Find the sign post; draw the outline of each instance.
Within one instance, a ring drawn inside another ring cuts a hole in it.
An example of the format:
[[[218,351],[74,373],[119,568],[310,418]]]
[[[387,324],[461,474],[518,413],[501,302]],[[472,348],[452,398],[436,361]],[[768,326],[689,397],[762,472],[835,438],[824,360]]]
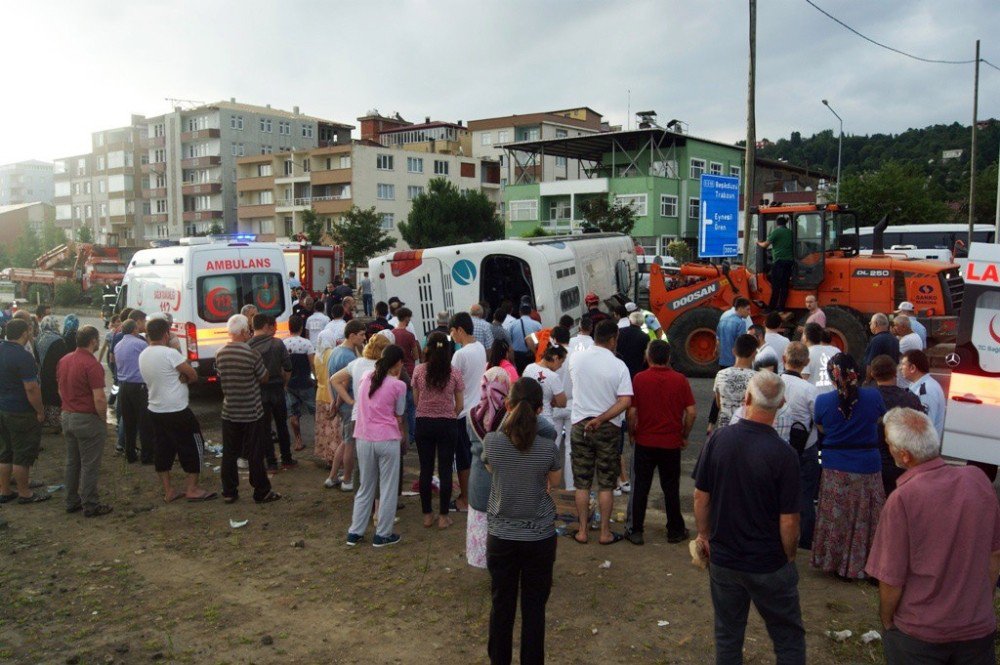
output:
[[[740,182],[738,177],[702,174],[701,179],[699,233],[699,258],[733,258],[739,255],[738,237],[739,225],[739,192]]]

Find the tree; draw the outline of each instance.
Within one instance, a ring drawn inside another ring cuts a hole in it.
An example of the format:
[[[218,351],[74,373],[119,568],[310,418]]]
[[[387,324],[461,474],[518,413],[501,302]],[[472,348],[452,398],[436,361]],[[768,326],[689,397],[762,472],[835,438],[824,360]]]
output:
[[[975,223],[994,224],[997,199],[998,173],[998,165],[995,163],[990,166],[979,171],[976,175],[975,200],[973,217]],[[953,222],[963,223],[968,221],[968,209],[969,173],[964,172],[961,179],[961,191],[965,192],[965,197],[961,199],[961,204],[953,216]]]
[[[584,231],[590,231],[615,232],[630,235],[636,223],[635,211],[631,204],[624,204],[617,202],[613,204],[604,196],[585,200],[578,205],[584,220]]]
[[[42,253],[40,240],[37,234],[31,227],[27,227],[22,234],[17,237],[13,245],[13,251],[11,255],[11,264],[15,267],[29,268],[34,266],[34,262],[38,256]]]
[[[208,235],[220,235],[224,233],[223,226],[218,222],[213,222],[209,228],[207,232]]]
[[[413,201],[411,210],[406,221],[399,224],[399,230],[402,237],[412,248],[423,248],[477,242],[503,238],[503,222],[497,217],[495,205],[479,191],[459,192],[455,185],[442,177],[429,181],[428,191],[417,196]]]
[[[83,223],[77,230],[77,241],[84,243],[94,243],[94,237],[91,229],[89,225]]]
[[[859,221],[864,225],[874,224],[887,214],[891,224],[939,222],[948,217],[949,212],[945,203],[932,199],[926,178],[911,167],[907,167],[895,162],[888,162],[879,169],[843,178],[840,199],[858,213]]]
[[[552,235],[547,231],[539,225],[534,228],[526,233],[522,234],[522,237],[529,238],[542,237],[546,237]]]
[[[381,221],[373,206],[367,209],[362,209],[354,205],[343,217],[339,223],[334,225],[331,234],[334,242],[343,248],[346,264],[351,265],[361,264],[370,258],[393,247],[394,241],[381,227]]]
[[[691,257],[691,250],[689,245],[682,240],[678,239],[674,239],[669,243],[665,249],[666,254],[675,259],[679,265],[688,262]]]
[[[54,220],[46,220],[43,224],[41,231],[41,246],[44,251],[54,248],[66,242],[66,234],[64,230],[56,226]]]
[[[314,209],[310,208],[302,212],[303,229],[303,233],[309,243],[314,245],[321,244],[323,233],[322,225]]]

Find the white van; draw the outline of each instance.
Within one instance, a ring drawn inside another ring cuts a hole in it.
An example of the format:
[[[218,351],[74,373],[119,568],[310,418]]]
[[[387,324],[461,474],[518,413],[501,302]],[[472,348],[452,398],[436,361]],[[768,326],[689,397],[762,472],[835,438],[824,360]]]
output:
[[[398,252],[370,259],[369,271],[376,303],[396,295],[412,310],[414,328],[425,335],[435,328],[437,312],[467,311],[475,302],[487,302],[492,312],[506,299],[516,308],[523,296],[529,296],[546,327],[556,325],[561,315],[568,314],[577,320],[585,312],[584,297],[589,292],[595,292],[603,301],[620,294],[624,299],[630,294],[637,271],[635,247],[630,237],[613,233],[511,239]]]
[[[1000,464],[1000,441],[997,432],[1000,421],[1000,245],[974,242],[969,252],[968,261],[963,271],[965,286],[959,319],[955,351],[946,356],[946,363],[951,369],[942,450],[944,455],[991,464]]]
[[[201,377],[209,381],[215,381],[214,360],[216,351],[228,341],[227,320],[245,305],[254,304],[260,312],[275,316],[278,321],[278,336],[287,336],[291,306],[283,253],[280,245],[273,243],[241,242],[214,242],[204,238],[181,239],[181,244],[138,251],[127,266],[115,311],[128,307],[150,314],[160,311],[170,313],[173,320],[173,330],[181,340],[183,351]]]

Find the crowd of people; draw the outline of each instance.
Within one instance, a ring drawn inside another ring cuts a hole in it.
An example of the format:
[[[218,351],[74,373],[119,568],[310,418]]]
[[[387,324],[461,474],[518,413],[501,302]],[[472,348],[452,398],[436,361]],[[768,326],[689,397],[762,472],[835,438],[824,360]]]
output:
[[[215,367],[223,395],[221,493],[202,488],[204,441],[187,393],[198,374],[180,351],[168,316],[126,309],[115,319],[103,341],[97,329],[41,312],[8,321],[0,351],[0,502],[37,503],[51,495],[33,492],[29,471],[37,458],[42,424],[59,426],[66,441],[66,510],[92,518],[112,512],[97,492],[108,408],[117,414],[117,450],[128,462],[153,465],[166,502],[239,501],[240,468],[247,469],[254,502],[266,504],[283,498],[271,485],[274,473],[299,465],[293,454],[308,448],[302,417],[314,417],[313,456],[329,469],[323,487],[355,494],[345,544],[383,547],[403,541],[396,528],[405,454],[415,445],[419,464],[417,485],[424,528],[450,529],[455,513],[465,513],[467,562],[490,572],[492,596],[488,650],[492,663],[510,663],[518,596],[521,604],[521,663],[544,661],[545,607],[552,584],[557,539],[554,488],[573,493],[577,528],[566,533],[579,545],[647,542],[646,516],[655,471],[667,509],[661,537],[671,544],[687,542],[709,563],[718,663],[739,663],[750,602],[764,618],[780,664],[806,661],[795,557],[799,549],[809,550],[811,567],[842,579],[878,581],[889,662],[904,663],[930,653],[984,654],[993,644],[992,586],[1000,573],[1000,506],[985,473],[945,465],[939,458],[945,401],[922,347],[926,343],[909,303],[871,318],[872,337],[862,364],[833,345],[815,296],[800,329],[791,328],[775,311],[754,326],[748,301],[738,297],[717,325],[720,370],[714,379],[708,437],[694,469],[694,524],[686,524],[680,507],[681,460],[699,413],[689,379],[671,368],[671,346],[654,316],[625,301],[603,310],[596,294],[586,294],[586,313],[546,328],[530,300],[439,315],[432,331],[415,331],[412,311],[398,298],[370,304],[371,318],[357,316],[350,282],[336,279],[319,298],[296,292],[286,338],[278,339],[276,319],[248,305],[227,321],[228,342],[216,352]],[[623,532],[613,530],[614,498],[628,495]],[[108,399],[101,360],[105,354],[116,385]],[[176,460],[186,476],[183,489],[173,487],[170,472]],[[962,566],[948,562],[958,542]],[[973,583],[982,587],[970,596],[958,590]],[[956,497],[947,507],[934,497]]]

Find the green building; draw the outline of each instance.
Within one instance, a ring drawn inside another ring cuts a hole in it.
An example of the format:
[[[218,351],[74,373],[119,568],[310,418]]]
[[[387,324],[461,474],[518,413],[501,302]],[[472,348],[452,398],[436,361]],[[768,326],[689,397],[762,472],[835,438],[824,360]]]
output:
[[[583,221],[579,205],[586,199],[604,196],[612,203],[616,201],[633,205],[637,220],[632,236],[649,253],[661,254],[671,240],[681,238],[693,243],[697,240],[700,203],[700,177],[703,173],[740,177],[745,151],[740,147],[654,127],[641,129],[535,141],[524,141],[505,145],[503,209],[508,237],[524,235],[539,226],[549,232],[568,233],[581,230]],[[543,182],[541,165],[548,154],[559,162],[576,166],[577,175]]]

